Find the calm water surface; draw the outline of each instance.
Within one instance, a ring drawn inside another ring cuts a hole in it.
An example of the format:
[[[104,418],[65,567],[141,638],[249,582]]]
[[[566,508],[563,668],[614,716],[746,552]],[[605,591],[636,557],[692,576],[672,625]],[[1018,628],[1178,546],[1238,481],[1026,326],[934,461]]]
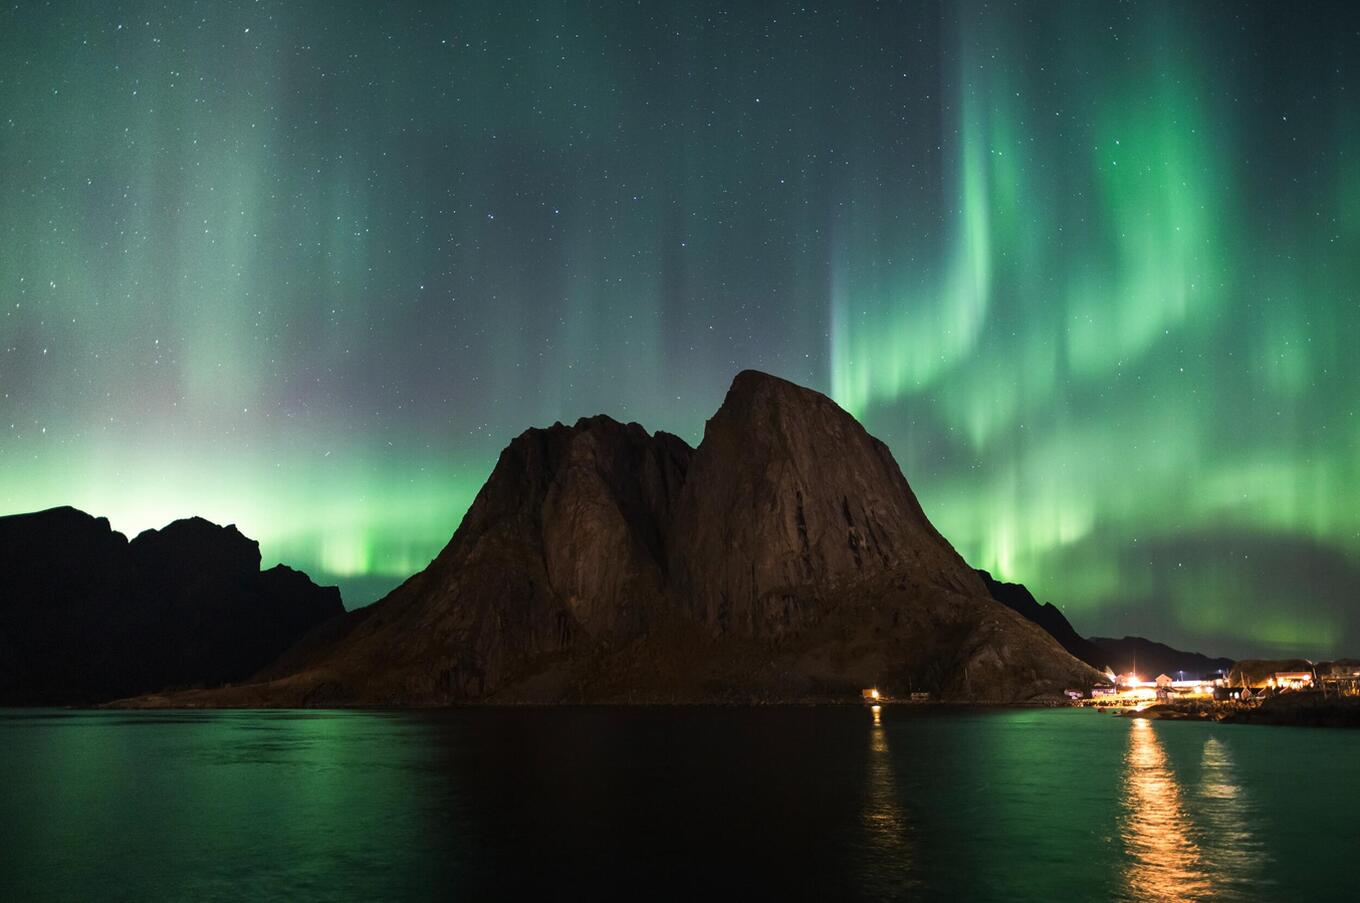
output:
[[[864,708],[476,709],[440,713],[0,711],[0,900],[495,899],[536,893],[555,898],[744,898],[1094,900],[1354,898],[1356,857],[1360,852],[1360,732],[1126,720],[1081,710],[992,711],[928,715],[886,707],[878,725]]]

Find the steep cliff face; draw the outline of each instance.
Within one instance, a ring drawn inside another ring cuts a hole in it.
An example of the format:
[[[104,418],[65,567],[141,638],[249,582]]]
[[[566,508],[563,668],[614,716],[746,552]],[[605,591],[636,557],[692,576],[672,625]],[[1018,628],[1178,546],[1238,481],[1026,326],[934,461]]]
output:
[[[824,395],[756,371],[744,371],[736,377],[722,406],[708,424],[677,507],[669,555],[676,589],[701,619],[722,631],[753,637],[777,633],[807,618],[808,590],[827,590],[889,574],[899,574],[939,588],[968,595],[986,595],[980,579],[931,525],[886,446],[868,434],[858,422]]]
[[[173,697],[172,704],[230,705],[439,704],[466,702],[846,700],[872,684],[894,694],[923,690],[947,697],[1001,701],[1030,698],[1090,682],[1096,675],[1061,649],[1044,631],[990,598],[981,580],[930,525],[888,450],[830,399],[771,376],[748,371],[738,375],[696,452],[675,437],[600,417],[523,433],[508,446],[448,545],[427,568],[375,605],[322,626],[259,676],[261,682],[223,692]]]
[[[362,615],[337,643],[319,646],[284,667],[304,666],[313,673],[315,699],[434,702],[484,697],[540,660],[572,649],[626,641],[642,634],[651,620],[665,613],[665,531],[692,452],[683,441],[664,432],[651,436],[639,426],[594,416],[568,426],[528,430],[510,443],[447,546],[428,567]]]
[[[0,703],[84,704],[176,685],[211,685],[248,677],[298,640],[305,632],[342,611],[338,589],[317,587],[304,575],[281,566],[261,574],[259,546],[232,527],[221,527],[195,517],[140,535],[130,543],[104,520],[69,507],[0,518]]]

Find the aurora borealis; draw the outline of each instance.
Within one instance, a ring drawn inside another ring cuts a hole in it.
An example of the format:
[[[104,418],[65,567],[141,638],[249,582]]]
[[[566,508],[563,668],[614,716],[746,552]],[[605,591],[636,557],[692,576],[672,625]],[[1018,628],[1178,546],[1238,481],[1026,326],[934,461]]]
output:
[[[971,563],[1028,585],[1090,635],[1138,634],[1217,655],[1360,655],[1360,18],[1344,4],[827,4],[537,4],[183,3],[11,4],[0,15],[0,514],[72,503],[131,533],[191,514],[238,524],[263,550],[366,603],[420,568],[444,545],[505,443],[525,428],[602,412],[697,441],[732,376],[751,366],[827,391],[890,445],[933,521]]]

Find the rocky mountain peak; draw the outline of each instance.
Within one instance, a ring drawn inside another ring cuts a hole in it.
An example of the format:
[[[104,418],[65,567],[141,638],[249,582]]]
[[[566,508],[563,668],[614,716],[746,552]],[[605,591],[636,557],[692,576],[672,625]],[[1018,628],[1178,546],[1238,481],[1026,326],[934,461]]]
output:
[[[809,588],[829,588],[897,571],[953,591],[985,594],[980,580],[930,524],[888,449],[827,396],[756,370],[738,373],[720,409],[706,425],[704,438],[694,455],[672,528],[671,565],[678,586],[704,620],[719,629],[754,635],[777,632],[800,618]]]
[[[196,516],[175,521],[162,528],[143,531],[132,540],[130,548],[139,565],[151,574],[170,570],[179,575],[208,574],[218,577],[252,579],[260,570],[261,556],[258,543],[242,535],[235,525],[222,526]]]

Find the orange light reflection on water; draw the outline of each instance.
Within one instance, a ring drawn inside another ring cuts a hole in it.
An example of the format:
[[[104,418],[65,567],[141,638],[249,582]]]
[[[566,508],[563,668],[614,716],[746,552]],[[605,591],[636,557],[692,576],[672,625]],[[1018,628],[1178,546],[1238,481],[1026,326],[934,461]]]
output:
[[[1125,763],[1121,831],[1123,844],[1129,858],[1124,875],[1125,890],[1133,900],[1205,900],[1213,895],[1213,887],[1201,850],[1193,838],[1182,798],[1182,791],[1151,721],[1139,718],[1132,721]]]
[[[873,723],[870,729],[866,795],[862,817],[870,868],[874,876],[874,885],[886,897],[895,898],[910,894],[919,884],[914,874],[915,854],[912,827],[901,801],[887,733],[881,719],[881,707],[875,704],[872,708]]]

